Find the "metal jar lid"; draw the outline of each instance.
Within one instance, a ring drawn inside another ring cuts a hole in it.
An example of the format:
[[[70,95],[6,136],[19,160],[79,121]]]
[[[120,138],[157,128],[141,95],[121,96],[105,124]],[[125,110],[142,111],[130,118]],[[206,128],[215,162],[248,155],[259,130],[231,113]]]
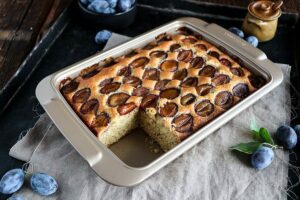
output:
[[[249,4],[248,9],[249,13],[255,17],[260,19],[263,20],[268,20],[266,21],[273,20],[279,18],[282,12],[280,8],[282,6],[283,2],[282,0],[278,0],[274,2],[272,1],[266,0],[262,0],[260,1],[255,1]]]

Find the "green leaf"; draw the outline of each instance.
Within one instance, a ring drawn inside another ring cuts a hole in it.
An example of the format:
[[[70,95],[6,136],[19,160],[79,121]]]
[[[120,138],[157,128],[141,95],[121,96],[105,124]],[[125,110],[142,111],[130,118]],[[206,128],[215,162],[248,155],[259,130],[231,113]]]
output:
[[[260,128],[259,133],[260,137],[263,141],[264,142],[274,145],[274,142],[271,136],[266,128]]]
[[[240,152],[248,154],[253,154],[261,145],[262,147],[262,143],[258,142],[250,142],[246,143],[242,143],[235,145],[229,148],[232,150],[236,150]]]
[[[257,131],[251,130],[251,132],[253,135],[253,139],[260,142],[264,142],[261,140],[260,133]]]
[[[255,120],[256,119],[251,119],[250,122],[250,130],[252,131],[259,132],[260,129],[259,128]]]
[[[259,128],[255,120],[256,119],[252,119],[250,122],[250,128],[251,132],[253,135],[254,140],[260,141],[262,142],[259,132],[260,129]]]

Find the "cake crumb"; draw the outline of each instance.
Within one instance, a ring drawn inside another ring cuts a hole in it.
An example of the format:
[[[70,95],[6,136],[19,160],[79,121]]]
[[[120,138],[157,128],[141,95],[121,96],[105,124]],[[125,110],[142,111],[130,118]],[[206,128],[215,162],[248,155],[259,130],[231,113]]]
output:
[[[156,141],[150,137],[146,137],[144,141],[145,141],[146,145],[150,152],[156,154],[160,152],[162,150],[158,147],[157,147],[158,145]]]
[[[152,151],[156,154],[160,152],[160,149],[156,148]]]
[[[153,145],[154,144],[154,140],[152,139],[150,139],[149,142],[150,145]]]

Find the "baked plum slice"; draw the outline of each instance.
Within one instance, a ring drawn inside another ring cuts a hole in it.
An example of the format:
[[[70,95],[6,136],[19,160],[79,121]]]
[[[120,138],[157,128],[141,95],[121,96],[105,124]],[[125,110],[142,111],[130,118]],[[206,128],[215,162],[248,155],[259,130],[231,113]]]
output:
[[[158,45],[153,42],[152,42],[148,44],[141,49],[146,50],[150,50],[156,47]]]
[[[86,73],[82,75],[82,79],[87,79],[94,76],[98,73],[99,73],[99,70],[98,69],[94,69],[94,70],[87,72]]]
[[[175,71],[178,69],[178,62],[175,60],[165,60],[165,61],[161,63],[160,68],[162,71],[174,72]]]
[[[159,73],[158,69],[152,68],[148,69],[147,68],[144,72],[143,77],[143,79],[154,80],[159,80],[160,73]]]
[[[230,77],[228,75],[222,74],[220,74],[216,76],[212,79],[212,84],[215,86],[223,85],[229,83],[230,81]]]
[[[232,74],[233,74],[240,77],[244,76],[244,71],[240,68],[231,68],[230,70]]]
[[[157,50],[159,51],[154,51],[150,53],[150,57],[153,58],[154,57],[163,59],[167,57],[167,53],[166,53],[163,51]]]
[[[97,114],[95,118],[93,120],[91,124],[91,126],[95,128],[98,127],[104,127],[108,125],[110,121],[110,117],[106,112],[102,112],[98,114]]]
[[[104,80],[100,82],[99,86],[102,87],[106,86],[105,85],[113,82],[113,78],[106,78],[108,79],[104,79]]]
[[[204,100],[199,103],[195,106],[195,110],[196,114],[202,117],[206,117],[213,113],[214,111],[214,106],[210,101],[206,99],[207,100]]]
[[[133,68],[137,68],[141,67],[144,68],[149,62],[149,58],[145,57],[142,57],[138,58],[133,61],[128,65]]]
[[[196,99],[196,96],[192,94],[188,94],[184,96],[183,96],[180,101],[183,106],[189,105],[193,103]]]
[[[235,85],[232,90],[234,96],[236,96],[240,98],[244,98],[244,97],[248,96],[249,92],[249,90],[248,85],[243,83],[238,83],[240,84]]]
[[[190,63],[190,67],[193,68],[199,69],[203,67],[204,63],[204,59],[201,57],[196,57],[192,59]]]
[[[179,89],[175,88],[167,88],[169,89],[162,90],[160,93],[160,98],[165,98],[170,100],[174,99],[178,97],[180,93]]]
[[[172,123],[174,124],[175,130],[181,133],[188,132],[192,131],[193,125],[193,117],[189,114],[183,114],[179,115],[173,119]]]
[[[227,59],[226,58],[222,58],[221,60],[220,58],[220,63],[230,68],[232,66],[231,62]]]
[[[114,93],[116,94],[111,94],[113,95],[109,96],[108,101],[107,101],[109,106],[114,107],[125,104],[125,103],[130,97],[131,96],[125,93]]]
[[[197,86],[198,82],[198,78],[194,77],[190,77],[188,78],[181,83],[181,86],[184,87],[193,87]]]
[[[76,91],[79,85],[79,83],[77,81],[73,80],[70,81],[66,84],[61,87],[60,91],[64,94],[65,94],[65,95],[73,92]],[[68,81],[67,79],[66,81]]]
[[[262,87],[265,83],[265,79],[263,77],[255,75],[251,75],[249,76],[248,77],[248,78],[250,82],[253,87],[258,88]]]
[[[190,61],[191,61],[191,60],[193,57],[193,52],[190,50],[181,50],[178,55],[177,58],[179,61],[186,62],[186,63]]]
[[[97,113],[98,107],[99,107],[99,103],[97,99],[93,98],[94,99],[91,99],[87,101],[83,104],[82,105],[80,109],[80,112],[83,114],[93,114]]]
[[[158,44],[165,41],[170,41],[172,39],[171,36],[166,33],[163,33],[159,34],[159,35],[155,37],[155,39]]]
[[[174,52],[180,48],[182,46],[179,44],[174,44],[170,46],[170,51],[173,52]]]
[[[129,67],[125,67],[121,69],[120,69],[117,74],[119,76],[129,76],[131,73],[131,68]]]
[[[166,85],[171,81],[167,79],[163,79],[165,80],[161,80],[157,82],[154,88],[156,90],[161,90],[165,89]]]
[[[197,40],[196,39],[191,37],[189,37],[182,39],[183,44],[184,43],[188,43],[193,44],[197,42]]]
[[[214,76],[216,72],[216,68],[210,65],[206,65],[206,66],[202,68],[199,72],[199,75],[201,76],[212,77],[210,78],[214,77]]]
[[[120,115],[125,115],[129,113],[135,109],[137,107],[135,103],[133,102],[129,102],[131,103],[126,103],[122,105],[118,106],[117,110]]]
[[[179,34],[188,35],[186,36],[190,35],[194,35],[194,31],[186,27],[181,27],[177,29],[177,32],[181,33]]]
[[[214,51],[209,51],[208,54],[209,55],[218,59],[219,59],[220,55],[218,52]]]
[[[80,77],[81,75],[82,79],[86,79],[90,78],[94,76],[101,71],[104,67],[105,66],[99,66],[99,64],[97,63],[85,69],[83,69],[80,73]]]
[[[203,96],[207,95],[208,94],[212,91],[213,87],[212,85],[208,84],[202,84],[196,87],[196,92],[197,90],[198,95]]]
[[[167,103],[162,107],[160,109],[160,115],[164,117],[171,117],[175,116],[178,110],[178,107],[176,103],[173,103],[169,102]]]
[[[75,103],[83,103],[87,101],[91,94],[91,92],[90,88],[84,88],[78,91],[73,95],[72,100]]]
[[[198,49],[203,51],[207,51],[207,49],[206,45],[202,44],[196,44],[194,47]]]
[[[142,101],[140,105],[141,108],[145,110],[146,108],[155,107],[156,107],[157,102],[158,98],[158,96],[154,94],[150,94],[146,96],[142,99]]]
[[[142,81],[137,77],[133,76],[126,76],[128,77],[124,77],[123,82],[125,84],[129,84],[134,87],[139,87],[137,86],[141,85]]]
[[[144,87],[138,87],[140,88],[135,88],[132,93],[133,96],[141,96],[139,97],[147,95],[149,93],[149,89]]]
[[[230,92],[226,91],[221,91],[223,92],[219,92],[216,96],[215,99],[215,103],[218,107],[219,106],[224,109],[227,109],[233,105],[234,101],[233,96]]]
[[[103,94],[108,94],[115,91],[119,89],[121,84],[118,82],[112,82],[114,83],[109,83],[105,85],[105,86],[100,89],[100,92]]]
[[[173,76],[173,79],[178,80],[183,80],[185,77],[186,79],[186,77],[188,73],[186,69],[182,69],[177,71],[176,71]]]

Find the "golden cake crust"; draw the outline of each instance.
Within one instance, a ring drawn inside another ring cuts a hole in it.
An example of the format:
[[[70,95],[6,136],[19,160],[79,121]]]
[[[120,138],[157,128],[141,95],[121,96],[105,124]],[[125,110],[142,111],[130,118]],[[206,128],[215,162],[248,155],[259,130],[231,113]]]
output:
[[[94,65],[82,71],[80,75],[72,79],[65,80],[61,83],[60,90],[65,98],[75,111],[98,138],[108,130],[112,121],[121,116],[137,110],[144,112],[150,109],[153,116],[158,116],[162,119],[164,126],[169,128],[172,133],[182,140],[225,111],[256,90],[264,84],[263,78],[254,75],[225,53],[199,36],[183,28],[175,34],[161,34],[152,42],[142,48],[136,49],[133,53],[116,58],[107,66]]]

